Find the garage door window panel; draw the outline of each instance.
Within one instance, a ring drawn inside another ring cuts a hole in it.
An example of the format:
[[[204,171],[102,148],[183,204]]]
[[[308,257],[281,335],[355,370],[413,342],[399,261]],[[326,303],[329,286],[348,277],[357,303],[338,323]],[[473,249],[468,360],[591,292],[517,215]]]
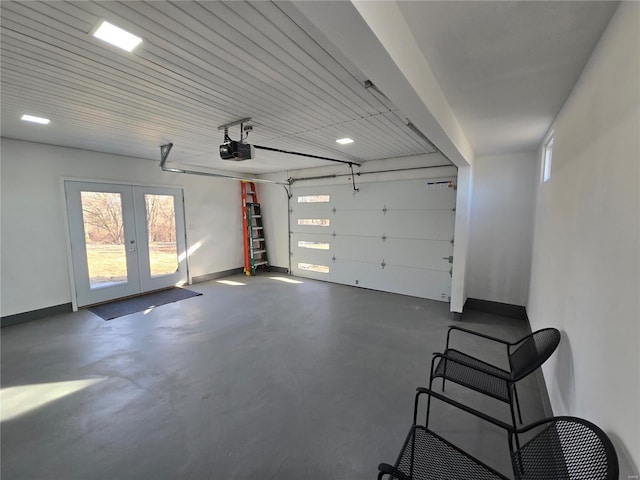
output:
[[[297,198],[297,202],[300,203],[325,203],[330,202],[331,196],[329,195],[306,195],[304,196],[298,196]]]
[[[307,263],[305,262],[299,262],[297,266],[300,270],[309,271],[317,273],[323,273],[328,274],[330,271],[330,267],[327,265]]]
[[[329,250],[331,245],[327,242],[313,241],[308,241],[298,240],[297,244],[299,248],[313,249],[318,250]]]

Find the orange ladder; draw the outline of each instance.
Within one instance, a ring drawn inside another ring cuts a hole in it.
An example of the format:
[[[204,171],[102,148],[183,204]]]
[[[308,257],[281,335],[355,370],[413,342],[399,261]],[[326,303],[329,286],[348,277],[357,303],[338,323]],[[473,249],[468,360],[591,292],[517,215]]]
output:
[[[261,266],[268,270],[269,266],[264,230],[261,211],[261,206],[258,200],[256,187],[254,182],[241,181],[241,186],[243,229],[244,255],[244,271],[247,276],[251,275],[255,275],[257,268]]]

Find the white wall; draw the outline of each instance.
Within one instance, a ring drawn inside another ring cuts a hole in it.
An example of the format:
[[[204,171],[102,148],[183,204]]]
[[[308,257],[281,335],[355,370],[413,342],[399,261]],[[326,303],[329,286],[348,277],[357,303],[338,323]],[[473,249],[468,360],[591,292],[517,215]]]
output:
[[[243,264],[239,182],[235,181],[162,172],[158,166],[159,162],[20,141],[2,138],[1,143],[1,281],[2,291],[0,307],[2,316],[10,315],[72,302],[68,268],[63,199],[61,191],[61,177],[73,177],[103,181],[184,187],[187,229],[190,246],[200,243],[200,247],[189,257],[192,277],[238,268]]]
[[[552,127],[555,133],[551,179],[538,187],[532,270],[528,312],[533,329],[554,325],[563,332],[563,339],[556,354],[543,367],[554,413],[582,416],[601,426],[614,440],[621,463],[621,478],[638,478],[640,463],[640,310],[639,306],[640,274],[640,2],[622,2]]]
[[[467,295],[472,298],[523,306],[527,303],[529,284],[534,217],[534,188],[536,176],[536,152],[483,157],[476,157],[473,168],[473,190],[474,194],[471,212],[470,245],[467,279]]]
[[[462,313],[468,294],[468,284],[470,241],[471,211],[474,193],[473,179],[474,175],[474,165],[458,168],[458,175],[456,205],[456,217],[455,221],[452,281],[450,311],[457,313]]]

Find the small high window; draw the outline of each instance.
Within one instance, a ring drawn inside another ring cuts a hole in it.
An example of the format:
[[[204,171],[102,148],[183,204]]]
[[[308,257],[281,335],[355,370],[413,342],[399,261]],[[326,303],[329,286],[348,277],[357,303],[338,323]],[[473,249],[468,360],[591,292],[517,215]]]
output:
[[[550,179],[552,158],[553,142],[554,140],[552,135],[545,144],[544,149],[543,156],[543,160],[542,181],[546,182]]]

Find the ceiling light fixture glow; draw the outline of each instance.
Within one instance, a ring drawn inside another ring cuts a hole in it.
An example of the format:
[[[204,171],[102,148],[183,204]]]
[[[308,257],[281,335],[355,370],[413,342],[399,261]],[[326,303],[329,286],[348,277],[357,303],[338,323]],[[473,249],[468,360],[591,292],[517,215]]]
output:
[[[34,116],[26,114],[24,114],[21,118],[21,120],[31,122],[47,125],[50,121],[50,119],[41,117]]]
[[[337,139],[336,142],[343,145],[353,143],[354,141],[353,139],[346,137],[348,138],[345,138]]]
[[[130,52],[139,44],[142,42],[142,38],[132,34],[104,20],[102,23],[93,34],[93,36],[120,48]]]

